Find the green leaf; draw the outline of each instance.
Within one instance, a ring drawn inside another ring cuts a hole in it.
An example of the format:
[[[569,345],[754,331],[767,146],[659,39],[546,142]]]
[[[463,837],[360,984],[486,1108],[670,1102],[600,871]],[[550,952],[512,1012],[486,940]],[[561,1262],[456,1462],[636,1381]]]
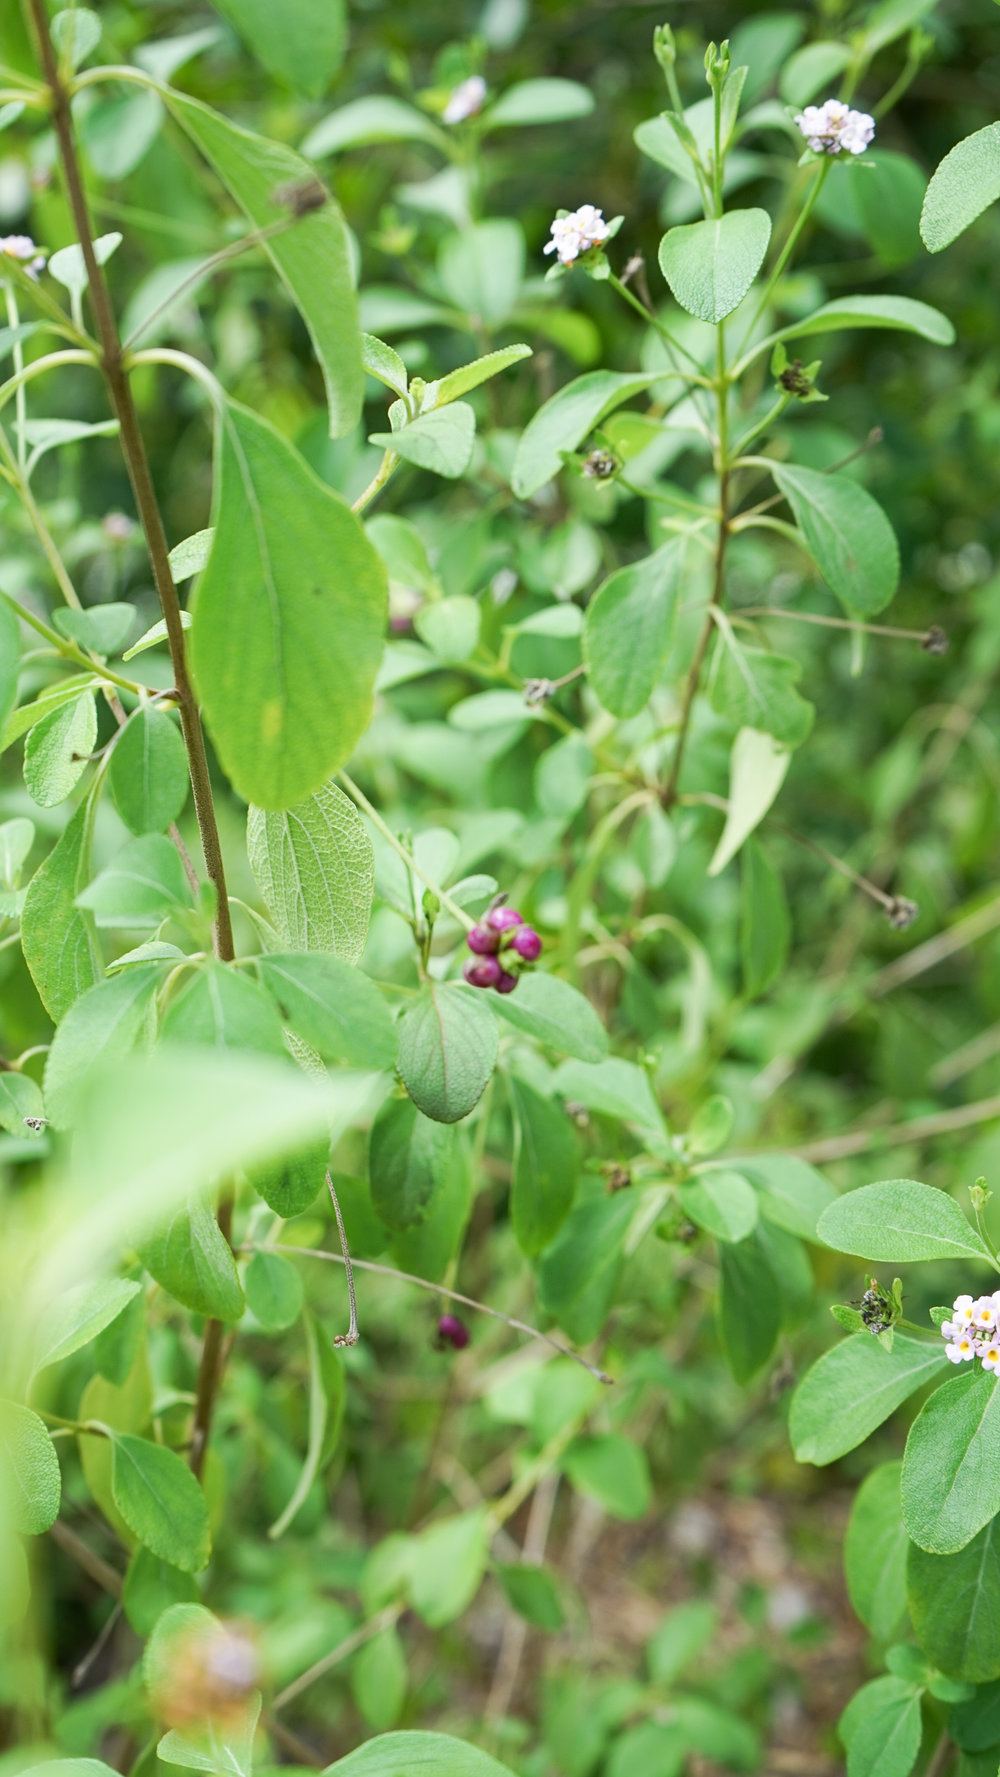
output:
[[[47,1115],[56,1128],[71,1128],[81,1092],[86,1090],[87,1076],[96,1062],[113,1065],[133,1048],[146,1022],[156,988],[163,975],[162,966],[153,964],[126,969],[96,984],[77,999],[58,1026],[45,1064],[44,1087]]]
[[[872,1681],[855,1694],[841,1718],[838,1730],[848,1752],[846,1777],[908,1777],[919,1752],[922,1734],[920,1692],[910,1681],[888,1675]]]
[[[164,835],[149,835],[128,841],[105,868],[76,898],[76,905],[92,914],[98,928],[155,929],[171,912],[192,906],[191,892],[178,851]]]
[[[64,635],[101,656],[108,657],[118,654],[131,633],[136,620],[136,611],[134,605],[118,602],[94,606],[85,610],[57,610],[53,615],[54,626]]]
[[[283,812],[268,812],[251,806],[247,820],[247,843],[251,868],[260,892],[283,943],[298,951],[329,951],[356,964],[366,943],[374,882],[374,853],[368,833],[352,802],[334,785],[326,784],[295,806]]]
[[[25,961],[46,1011],[58,1023],[78,997],[100,979],[90,921],[77,908],[76,897],[88,870],[91,832],[91,812],[86,802],[75,812],[56,845],[29,883],[21,917],[21,941]]]
[[[10,1071],[0,1072],[0,1128],[22,1139],[30,1133],[25,1126],[26,1118],[44,1118],[45,1109],[41,1091],[37,1084],[30,1076]]]
[[[356,1068],[386,1069],[395,1066],[397,1045],[396,1028],[384,997],[368,976],[338,957],[315,953],[265,954],[256,961],[262,983],[272,997],[284,1021],[326,1060],[343,1061]]]
[[[5,750],[10,744],[59,707],[82,696],[99,683],[94,674],[81,674],[58,682],[41,693],[37,699],[14,710],[7,718],[0,741],[0,751]]]
[[[176,585],[202,571],[210,558],[214,537],[214,528],[210,526],[194,533],[176,545],[169,552],[169,564]],[[135,648],[124,658],[130,658]]]
[[[74,73],[99,42],[102,32],[102,23],[95,13],[83,7],[74,7],[73,9],[59,12],[52,18],[51,29],[53,42],[61,62]]]
[[[466,1117],[479,1101],[494,1071],[499,1042],[496,1020],[478,990],[429,981],[403,1015],[398,1026],[398,1069],[411,1099],[425,1116],[448,1125]]]
[[[177,1301],[195,1313],[232,1323],[242,1318],[245,1303],[231,1248],[219,1228],[214,1215],[204,1204],[193,1202],[189,1207],[176,1210],[138,1249],[141,1261],[152,1277]]]
[[[244,974],[212,959],[199,968],[168,1006],[162,1021],[161,1033],[164,1040],[186,1044],[203,1045],[217,1050],[225,1048],[254,1050],[262,1054],[280,1056],[286,1053],[280,1022],[272,1001],[264,991]]]
[[[86,289],[89,281],[82,250],[79,243],[74,243],[51,254],[46,267],[48,273],[73,294],[81,296]],[[120,232],[110,232],[95,239],[93,243],[95,256],[99,265],[104,265],[113,255],[123,238]]]
[[[655,374],[614,372],[599,370],[586,373],[561,389],[534,414],[519,442],[511,475],[511,486],[517,498],[528,499],[560,472],[563,452],[573,452],[607,414],[658,380]]]
[[[993,1373],[975,1369],[952,1379],[930,1395],[910,1429],[903,1460],[902,1487],[903,1520],[911,1540],[930,1553],[945,1554],[961,1550],[1000,1509],[1000,1398]]]
[[[9,889],[15,889],[19,886],[22,868],[31,850],[35,837],[35,824],[25,817],[17,817],[0,823],[0,884]]]
[[[344,0],[299,0],[289,9],[276,8],[270,0],[212,0],[216,8],[234,26],[256,59],[268,73],[308,99],[322,98],[340,66],[347,42],[347,18]]]
[[[438,1170],[438,1180],[429,1205],[419,1224],[393,1233],[390,1248],[392,1260],[401,1269],[433,1282],[444,1281],[457,1257],[468,1223],[472,1200],[472,1175],[466,1144],[459,1138],[452,1138],[445,1147]],[[447,1137],[453,1134],[449,1127],[438,1126]]]
[[[319,1333],[312,1316],[306,1312],[304,1322],[309,1366],[308,1419],[308,1439],[304,1462],[292,1495],[278,1519],[269,1527],[268,1536],[273,1540],[280,1538],[291,1524],[304,1503],[321,1467],[326,1440],[329,1400]]]
[[[868,12],[864,32],[864,53],[867,57],[872,56],[910,30],[933,9],[936,0],[883,0]]]
[[[590,115],[594,109],[594,98],[588,88],[575,81],[555,77],[529,79],[513,83],[486,111],[483,120],[484,131],[502,127],[535,126],[546,123],[559,122]]]
[[[960,1551],[947,1555],[931,1554],[911,1543],[906,1569],[907,1599],[914,1631],[923,1650],[938,1669],[952,1677],[977,1684],[1000,1678],[1000,1521],[993,1519]]]
[[[210,1553],[209,1514],[203,1493],[191,1470],[174,1451],[139,1437],[115,1431],[112,1436],[111,1488],[115,1506],[134,1535],[157,1556],[186,1572],[196,1572],[206,1566]]]
[[[647,1459],[641,1446],[621,1433],[579,1439],[570,1445],[562,1459],[562,1467],[574,1488],[596,1502],[613,1516],[628,1521],[643,1517],[652,1505],[653,1492]]]
[[[838,83],[838,77],[850,61],[851,51],[848,45],[835,42],[816,41],[807,44],[792,55],[781,72],[780,85],[781,98],[788,105],[803,106],[809,103],[821,89]]]
[[[471,459],[475,433],[475,414],[466,402],[456,401],[450,405],[421,415],[396,432],[377,432],[369,435],[369,441],[419,466],[449,479],[455,479],[465,472]]]
[[[553,1576],[546,1568],[528,1563],[520,1562],[509,1564],[499,1564],[495,1570],[510,1606],[531,1625],[550,1633],[556,1633],[565,1624],[565,1615],[558,1586]]]
[[[708,876],[716,876],[726,867],[767,813],[781,788],[791,760],[790,752],[778,744],[771,734],[752,728],[743,727],[736,735],[731,752],[728,809],[725,825],[708,868]]]
[[[636,715],[645,707],[660,678],[672,641],[680,580],[686,549],[683,539],[670,541],[641,561],[616,571],[602,584],[586,609],[583,647],[588,679],[598,699],[610,713],[622,719]]]
[[[324,1140],[311,1148],[265,1168],[254,1169],[249,1176],[253,1187],[275,1213],[285,1219],[300,1215],[311,1206],[324,1182],[324,1174],[329,1158],[329,1140]]]
[[[991,123],[963,139],[947,154],[934,173],[927,187],[920,224],[921,235],[929,252],[937,253],[947,246],[975,221],[984,210],[1000,196],[1000,123]]]
[[[140,1545],[133,1554],[123,1583],[122,1602],[127,1621],[138,1636],[148,1637],[165,1611],[177,1604],[198,1603],[199,1595],[197,1583],[192,1576],[156,1556]]]
[[[678,1201],[685,1215],[703,1229],[722,1241],[741,1242],[751,1233],[758,1220],[758,1198],[751,1185],[737,1172],[726,1170],[708,1170],[679,1188]]]
[[[410,1565],[409,1590],[412,1606],[431,1628],[440,1628],[462,1614],[475,1596],[484,1575],[491,1532],[489,1514],[484,1506],[431,1525],[418,1536]]]
[[[422,396],[423,409],[438,408],[452,402],[514,364],[532,355],[532,348],[525,344],[514,344],[489,353],[448,373],[436,382],[427,385]]]
[[[919,219],[926,186],[926,177],[920,166],[909,156],[879,149],[874,157],[863,156],[852,162],[847,171],[855,206],[871,248],[886,267],[898,267],[912,261],[920,252]]]
[[[369,1159],[372,1201],[381,1220],[391,1229],[406,1229],[422,1221],[452,1154],[454,1138],[449,1127],[425,1117],[410,1100],[391,1098],[382,1105],[376,1115],[371,1128]]]
[[[812,314],[795,321],[768,338],[757,350],[767,349],[779,340],[794,339],[847,328],[890,329],[912,332],[936,344],[947,345],[954,343],[955,331],[951,320],[932,307],[915,299],[898,296],[872,294],[843,297],[824,305]]]
[[[514,1073],[507,1081],[514,1121],[514,1166],[511,1193],[511,1219],[520,1250],[530,1257],[542,1251],[559,1231],[572,1207],[579,1170],[579,1148],[566,1112],[556,1103],[535,1090]]]
[[[327,1769],[325,1777],[399,1777],[402,1772],[407,1777],[514,1777],[509,1767],[501,1764],[472,1745],[448,1735],[414,1731],[387,1734],[365,1743]]]
[[[771,230],[770,218],[761,208],[731,211],[721,217],[671,229],[660,241],[659,262],[665,279],[680,306],[705,322],[719,323],[739,306],[754,280],[767,252]]]
[[[787,959],[791,935],[791,922],[782,877],[758,842],[752,840],[743,847],[741,867],[741,908],[740,941],[744,997],[752,1001],[766,992],[781,976]]]
[[[718,1301],[718,1326],[720,1342],[735,1380],[742,1384],[751,1380],[771,1357],[781,1328],[781,1301],[780,1286],[761,1246],[751,1237],[736,1244],[722,1243],[719,1249],[720,1283]]]
[[[358,518],[267,422],[230,402],[219,426],[212,554],[197,587],[190,638],[192,663],[211,731],[230,780],[241,794],[264,808],[287,808],[318,788],[347,758],[370,721],[375,677],[382,654],[387,605],[384,569]]]
[[[995,1682],[977,1690],[972,1697],[957,1704],[950,1713],[949,1730],[956,1744],[968,1752],[984,1752],[1000,1745],[1000,1683]],[[980,1767],[979,1762],[967,1769],[964,1760],[961,1769],[961,1777],[986,1777],[995,1777],[991,1765]]]
[[[807,548],[822,575],[849,614],[871,618],[885,608],[896,592],[899,578],[899,555],[896,537],[883,510],[867,491],[849,476],[778,464],[772,472],[777,486],[789,502]]]
[[[79,128],[80,138],[93,169],[103,180],[122,180],[141,163],[161,130],[164,114],[162,102],[155,92],[148,90],[133,90],[98,99],[90,109],[81,114]]]
[[[561,1063],[554,1076],[553,1087],[562,1096],[600,1114],[624,1120],[658,1143],[666,1142],[666,1127],[645,1071],[634,1063],[612,1056],[592,1065],[574,1060]]]
[[[304,1290],[298,1271],[290,1259],[275,1251],[262,1251],[254,1254],[247,1268],[243,1282],[247,1306],[256,1319],[267,1332],[284,1331],[298,1319],[304,1303]]]
[[[381,142],[405,140],[424,141],[440,147],[443,135],[426,114],[390,95],[371,95],[353,101],[338,108],[314,126],[302,143],[302,154],[312,160],[347,149]]]
[[[852,1608],[877,1640],[887,1644],[896,1632],[907,1606],[906,1583],[907,1549],[911,1546],[902,1523],[900,1489],[901,1462],[884,1463],[867,1476],[856,1495],[847,1528],[844,1547],[845,1575]]]
[[[525,256],[524,233],[519,223],[506,218],[478,222],[460,230],[452,229],[444,237],[438,254],[437,271],[446,299],[487,330],[498,328],[507,320],[516,305],[522,284]]]
[[[818,1225],[819,1238],[831,1248],[877,1261],[912,1262],[945,1258],[991,1260],[989,1250],[952,1198],[944,1191],[907,1179],[886,1180],[846,1193],[824,1210]]]
[[[694,1599],[670,1609],[646,1645],[646,1659],[651,1679],[659,1685],[673,1685],[716,1636],[719,1628],[719,1614],[715,1606],[706,1599]]]
[[[769,733],[782,746],[794,749],[803,743],[811,731],[815,713],[814,706],[801,697],[796,688],[802,669],[797,660],[731,642],[720,647],[710,693],[713,709],[738,727],[748,727]]]
[[[391,1728],[402,1712],[408,1686],[408,1675],[405,1651],[400,1636],[394,1627],[390,1627],[367,1642],[355,1657],[351,1667],[351,1688],[355,1703],[368,1726],[376,1730]]]
[[[348,232],[338,205],[329,197],[324,205],[265,238],[264,246],[303,317],[324,374],[333,437],[350,432],[360,416],[364,386]],[[291,212],[280,194],[307,181],[310,187],[316,177],[308,162],[289,148],[239,128],[210,108],[172,89],[165,96],[172,112],[213,166],[256,230],[269,231],[275,223],[289,222]]]
[[[11,604],[4,598],[0,596],[0,730],[5,727],[16,702],[21,649],[19,620]]]
[[[414,627],[418,635],[439,658],[449,663],[465,661],[472,654],[479,640],[481,624],[481,609],[478,601],[470,597],[457,596],[426,603],[415,614]]]
[[[158,645],[167,639],[167,627],[164,619],[160,619],[148,629],[142,635],[122,656],[124,661],[129,661],[136,655]],[[186,609],[180,612],[181,625],[183,629],[190,629],[192,622],[192,616]],[[209,531],[203,534],[210,538],[213,533]],[[208,549],[206,549],[205,560],[207,560]]]
[[[58,1457],[51,1438],[39,1416],[26,1407],[9,1401],[0,1401],[0,1518],[20,1534],[39,1535],[48,1530],[58,1516],[61,1496],[61,1473]]]
[[[806,1372],[793,1394],[789,1423],[790,1435],[797,1460],[824,1466],[862,1443],[909,1395],[940,1375],[947,1361],[942,1344],[917,1339],[896,1329],[891,1353],[867,1332],[854,1335],[827,1352]]]
[[[816,1241],[818,1218],[835,1199],[833,1189],[814,1168],[796,1156],[777,1153],[740,1157],[734,1163],[742,1175],[748,1178],[761,1193],[761,1213],[772,1223],[806,1240]]]
[[[33,800],[41,807],[55,807],[67,798],[86,769],[96,741],[97,729],[96,705],[92,694],[85,694],[72,702],[64,704],[33,726],[26,740],[23,766],[25,784]]]
[[[183,810],[188,792],[188,768],[186,748],[178,727],[164,711],[143,701],[120,733],[112,751],[108,774],[109,787],[118,811],[129,830],[137,836],[164,832]]]
[[[584,1343],[597,1335],[614,1297],[622,1262],[624,1242],[635,1208],[629,1191],[584,1201],[574,1209],[541,1260],[538,1270],[539,1295],[544,1310],[558,1320],[572,1338]]]

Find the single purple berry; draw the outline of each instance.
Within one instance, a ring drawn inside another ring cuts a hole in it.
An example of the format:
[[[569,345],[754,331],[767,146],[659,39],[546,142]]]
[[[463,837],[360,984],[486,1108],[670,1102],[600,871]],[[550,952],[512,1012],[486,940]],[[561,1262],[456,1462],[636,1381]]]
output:
[[[510,993],[517,985],[519,977],[517,975],[501,970],[498,979],[495,984],[497,992],[504,994]]]
[[[478,955],[494,955],[499,948],[500,936],[497,931],[483,924],[477,924],[471,928],[467,934],[467,946]]]
[[[503,977],[503,972],[496,956],[483,956],[477,960],[466,963],[464,970],[464,978],[471,986],[482,988],[490,988],[499,985]]]
[[[462,1350],[468,1345],[470,1336],[468,1329],[461,1319],[451,1314],[444,1314],[439,1318],[437,1331],[439,1341],[450,1344],[457,1350]]]
[[[529,926],[525,925],[516,931],[513,940],[513,948],[521,958],[529,962],[537,961],[542,949],[542,942],[536,931]]]
[[[505,906],[499,906],[491,909],[486,915],[485,923],[497,932],[504,932],[523,923],[521,914],[513,909]]]

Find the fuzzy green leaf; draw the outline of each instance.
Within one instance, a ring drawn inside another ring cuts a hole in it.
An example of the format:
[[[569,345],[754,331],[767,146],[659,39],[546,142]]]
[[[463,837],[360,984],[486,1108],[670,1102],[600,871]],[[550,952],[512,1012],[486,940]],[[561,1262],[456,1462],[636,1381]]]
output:
[[[272,0],[212,0],[217,9],[235,27],[256,59],[269,74],[310,100],[322,97],[340,66],[347,42],[347,18],[345,0],[299,0],[290,8],[275,7]]]
[[[177,1210],[139,1249],[142,1262],[153,1278],[177,1301],[195,1313],[227,1322],[236,1322],[244,1312],[244,1298],[231,1248],[221,1232],[213,1214],[204,1204],[194,1203],[190,1207]]]
[[[911,1543],[906,1568],[906,1595],[914,1630],[924,1652],[944,1674],[979,1685],[1000,1678],[1000,1519],[988,1523],[961,1551],[948,1555],[933,1555]]]
[[[918,1339],[896,1330],[891,1352],[886,1351],[867,1331],[852,1336],[821,1356],[802,1377],[792,1399],[789,1428],[796,1459],[822,1466],[831,1462],[863,1442],[910,1394],[942,1374],[947,1361],[942,1344]]]
[[[928,1398],[910,1429],[903,1461],[902,1484],[903,1520],[911,1540],[930,1553],[947,1554],[963,1548],[1000,1510],[1000,1394],[993,1373],[983,1370],[968,1370],[944,1384]]]
[[[884,1463],[866,1477],[855,1498],[847,1528],[844,1547],[845,1576],[853,1609],[878,1642],[888,1643],[896,1632],[906,1609],[906,1572],[909,1541],[902,1523],[900,1490],[901,1462]]]
[[[326,1060],[342,1061],[359,1068],[392,1068],[396,1059],[396,1029],[384,997],[368,976],[340,958],[317,952],[261,955],[257,964],[262,983],[274,1001],[284,1021]]]
[[[683,539],[669,542],[643,560],[616,571],[604,582],[586,608],[583,649],[589,680],[598,699],[611,714],[623,719],[637,715],[646,705],[659,680],[671,646],[685,545]]]
[[[870,617],[882,611],[896,593],[899,577],[899,553],[896,538],[885,512],[865,489],[849,476],[781,464],[772,471],[776,485],[789,502],[807,548],[821,574],[849,614]]]
[[[929,252],[940,252],[976,220],[986,207],[1000,197],[1000,123],[991,123],[960,141],[945,157],[932,176],[926,191],[920,225],[921,235]]]
[[[114,1432],[112,1438],[111,1488],[115,1506],[129,1528],[146,1548],[186,1573],[204,1569],[210,1556],[209,1512],[201,1488],[188,1466],[175,1451],[130,1434]]]
[[[0,1401],[0,1518],[21,1534],[38,1535],[48,1530],[58,1515],[61,1496],[61,1473],[58,1457],[51,1438],[39,1416],[25,1406],[7,1401]]]
[[[98,1061],[110,1066],[133,1049],[146,1020],[155,990],[163,974],[162,964],[138,964],[96,984],[76,1000],[58,1026],[45,1064],[44,1087],[47,1116],[57,1128],[71,1127],[81,1091],[85,1091],[87,1074]]]
[[[754,280],[766,254],[771,232],[770,217],[761,209],[732,210],[721,217],[670,229],[660,242],[659,263],[664,276],[679,305],[705,322],[718,323],[739,306]]]
[[[818,1225],[819,1238],[830,1247],[875,1261],[900,1263],[940,1259],[992,1260],[988,1248],[952,1198],[943,1191],[912,1180],[900,1179],[877,1182],[842,1195],[823,1212]]]
[[[511,1218],[518,1243],[524,1253],[531,1257],[543,1250],[557,1234],[572,1206],[579,1172],[579,1150],[570,1121],[562,1107],[513,1074],[508,1083],[515,1128],[514,1169],[511,1196]]]
[[[410,1097],[425,1116],[442,1123],[454,1124],[472,1112],[491,1078],[498,1051],[499,1035],[495,1019],[480,990],[430,981],[400,1019],[398,1034],[398,1068]]]
[[[55,1022],[62,1018],[76,999],[100,978],[90,918],[79,911],[76,898],[88,868],[92,817],[86,803],[75,812],[52,852],[29,883],[22,913],[21,936],[24,958],[44,1006]]]
[[[188,779],[187,753],[179,728],[164,711],[144,702],[134,713],[116,741],[111,757],[108,775],[112,796],[123,821],[133,834],[163,833],[179,816],[187,799]]]
[[[260,892],[283,943],[296,951],[328,951],[355,964],[361,957],[367,936],[374,882],[374,853],[368,833],[352,802],[332,784],[324,784],[303,801],[280,813],[250,807],[247,820],[247,843],[251,867]]]
[[[403,1230],[423,1221],[435,1191],[441,1183],[452,1155],[455,1138],[450,1127],[424,1116],[410,1100],[388,1099],[377,1113],[371,1129],[369,1159],[372,1201],[379,1217],[390,1229]]]
[[[656,381],[656,375],[637,373],[621,373],[599,370],[586,373],[561,389],[540,408],[530,421],[519,442],[511,477],[511,486],[518,498],[528,499],[559,472],[562,466],[562,453],[574,451],[605,416]]]

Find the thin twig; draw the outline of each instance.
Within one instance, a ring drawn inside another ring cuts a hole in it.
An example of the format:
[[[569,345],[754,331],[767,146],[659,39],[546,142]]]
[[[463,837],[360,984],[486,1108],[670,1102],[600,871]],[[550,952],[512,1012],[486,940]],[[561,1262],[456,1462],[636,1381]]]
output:
[[[330,1651],[282,1689],[273,1700],[272,1709],[276,1711],[284,1707],[321,1677],[383,1631],[396,1623],[405,1609],[404,1601],[398,1600],[384,1608],[366,1623],[353,1631]]]
[[[913,1142],[922,1142],[944,1134],[990,1121],[1000,1120],[1000,1094],[990,1098],[943,1112],[891,1126],[859,1129],[789,1150],[800,1158],[818,1164],[848,1157],[880,1148],[897,1147]]]
[[[121,1575],[98,1555],[61,1519],[57,1518],[49,1528],[49,1534],[58,1547],[80,1566],[95,1582],[116,1599],[121,1598],[123,1581]]]
[[[560,1354],[578,1363],[603,1384],[613,1385],[614,1378],[591,1363],[585,1357],[531,1325],[443,1285],[374,1261],[354,1258],[353,1267],[406,1282],[435,1294],[445,1296],[469,1308],[497,1319],[513,1329],[550,1346]],[[290,1245],[286,1250],[291,1254],[344,1264],[346,1260],[341,1255],[324,1250]],[[271,1248],[251,1243],[245,1249],[251,1251],[265,1251]]]
[[[355,1289],[352,1263],[339,1201],[330,1172],[326,1171],[326,1180],[332,1200],[337,1222],[349,1295],[349,1329],[346,1335],[341,1334],[334,1336],[332,1343],[336,1347],[349,1347],[357,1344],[359,1337]]]

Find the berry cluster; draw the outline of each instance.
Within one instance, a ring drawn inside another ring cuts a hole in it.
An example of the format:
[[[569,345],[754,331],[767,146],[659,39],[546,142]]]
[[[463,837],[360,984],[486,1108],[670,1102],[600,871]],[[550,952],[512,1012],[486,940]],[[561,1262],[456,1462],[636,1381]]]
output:
[[[997,1371],[1000,1365],[1000,1290],[989,1296],[982,1296],[975,1300],[968,1294],[959,1295],[953,1303],[952,1318],[941,1322],[940,1331],[947,1342],[945,1355],[955,1364],[972,1361],[979,1356],[985,1370]]]
[[[520,913],[501,904],[493,904],[481,922],[471,928],[467,936],[467,943],[474,956],[465,966],[464,978],[471,985],[482,988],[492,988],[501,993],[509,993],[516,987],[520,974],[538,960],[543,944],[536,931],[524,922]]]

